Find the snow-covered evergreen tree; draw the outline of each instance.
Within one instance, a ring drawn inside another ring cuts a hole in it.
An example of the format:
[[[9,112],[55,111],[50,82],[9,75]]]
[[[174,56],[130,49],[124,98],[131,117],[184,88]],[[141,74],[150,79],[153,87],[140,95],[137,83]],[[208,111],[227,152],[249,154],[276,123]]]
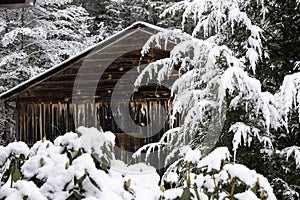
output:
[[[184,27],[188,20],[195,22],[195,28],[190,35],[177,30],[159,34],[151,38],[143,49],[145,54],[151,45],[162,45],[157,43],[163,39],[176,41],[178,43],[171,52],[171,57],[167,59],[150,64],[146,70],[142,73],[142,77],[147,72],[152,73],[152,71],[159,73],[159,83],[163,80],[166,73],[177,68],[181,77],[173,84],[172,91],[174,96],[173,109],[173,115],[179,113],[183,116],[185,129],[190,136],[192,131],[195,134],[199,134],[197,129],[202,126],[206,126],[210,119],[210,110],[218,110],[220,113],[225,107],[225,112],[239,108],[244,111],[252,110],[255,111],[242,119],[237,118],[235,122],[228,126],[226,131],[231,131],[235,132],[240,131],[247,136],[247,130],[255,132],[254,136],[259,138],[257,132],[259,127],[269,136],[269,130],[271,126],[276,127],[277,124],[271,124],[274,120],[270,118],[277,118],[276,109],[272,109],[269,105],[272,100],[269,94],[261,92],[259,81],[248,76],[245,70],[250,70],[255,72],[257,62],[261,54],[260,28],[252,24],[250,20],[245,13],[240,10],[240,5],[235,1],[217,2],[205,1],[196,1],[188,2],[184,1],[176,4],[166,10],[164,14],[175,12],[178,9],[185,9],[182,25]],[[256,124],[258,127],[254,128],[249,124],[244,124],[248,121],[250,122],[254,116],[261,116]],[[237,38],[235,37],[237,32],[242,33],[247,33]],[[271,147],[271,141],[265,138],[265,139]],[[252,98],[253,102],[244,103]],[[241,141],[237,141],[236,149]],[[195,39],[196,36],[202,39]],[[194,114],[199,112],[199,116]],[[139,85],[139,79],[136,84]]]
[[[2,9],[0,10],[2,17],[0,21],[0,86],[0,92],[3,92],[23,81],[55,65],[72,56],[98,41],[102,40],[105,29],[103,25],[99,27],[97,35],[91,35],[90,31],[91,19],[85,9],[74,4],[72,0],[68,0],[58,1],[54,0],[50,1],[38,0],[34,7],[10,10]],[[2,119],[7,117],[0,117]]]
[[[108,35],[115,33],[129,26],[137,21],[144,21],[155,25],[159,25],[165,27],[173,27],[178,26],[180,21],[180,17],[176,18],[163,19],[159,17],[163,11],[176,2],[180,0],[77,0],[77,5],[80,5],[87,9],[89,13],[93,18],[93,30],[97,30],[99,25],[103,23],[107,26],[107,31]]]
[[[2,21],[1,38],[1,58],[0,65],[2,70],[1,75],[1,86],[6,88],[10,88],[16,83],[35,75],[41,71],[57,64],[71,56],[86,48],[93,43],[95,38],[90,38],[89,27],[90,19],[87,12],[81,7],[73,5],[71,1],[45,1],[41,0],[36,2],[36,7],[23,9],[9,10],[2,10],[5,17]],[[98,37],[98,42],[104,32],[101,28]]]
[[[99,29],[103,26],[103,24],[107,27],[107,31],[105,35],[106,36],[108,36],[117,32],[125,28],[124,24],[124,19],[121,18],[122,13],[124,13],[124,9],[123,2],[122,0],[75,0],[76,4],[81,6],[85,8],[92,18],[91,30],[93,34],[95,32],[97,33]]]
[[[295,0],[289,1],[274,0],[265,2],[266,8],[264,19],[260,26],[262,27],[264,36],[262,40],[265,47],[265,53],[263,61],[258,69],[258,75],[265,89],[274,92],[279,89],[284,79],[285,75],[294,73],[299,71],[299,65],[297,68],[297,61],[299,61],[300,49],[299,47],[300,43],[299,39],[300,31],[300,12],[299,1]]]
[[[276,58],[276,48],[272,48],[272,43],[265,45],[272,36],[266,37],[267,34],[276,34],[277,26],[276,21],[269,18],[268,10],[270,5],[275,6],[277,10],[282,10],[281,4],[275,1],[270,3],[266,6],[263,1],[235,1],[231,0],[197,1],[178,1],[161,15],[167,17],[182,13],[182,29],[188,33],[177,30],[160,33],[150,39],[143,49],[144,54],[151,47],[157,46],[162,47],[169,41],[173,41],[178,44],[172,49],[170,58],[151,63],[142,73],[136,83],[137,87],[143,78],[157,77],[158,82],[162,82],[170,71],[178,70],[179,77],[174,83],[172,87],[173,102],[172,119],[179,113],[183,122],[180,127],[169,130],[158,143],[146,145],[139,150],[136,155],[145,150],[148,154],[155,148],[170,150],[166,163],[175,153],[179,153],[187,146],[200,150],[202,157],[217,146],[227,146],[233,153],[235,162],[243,164],[263,174],[273,180],[276,176],[276,169],[272,169],[273,162],[277,162],[276,168],[283,163],[281,171],[285,169],[285,175],[278,178],[283,183],[273,182],[282,187],[276,192],[285,199],[299,197],[299,173],[298,166],[299,162],[298,131],[292,131],[299,126],[298,85],[298,75],[296,74],[286,77],[279,91],[275,90],[266,91],[265,83],[260,82],[262,74],[269,76],[271,81],[280,81],[277,77],[267,73],[274,67],[268,54]],[[295,10],[292,15],[298,20],[299,2],[295,1],[290,8]],[[288,62],[296,63],[300,56],[293,53],[293,58]],[[295,138],[288,143],[284,142],[280,139],[289,137]],[[295,123],[288,123],[293,119]],[[282,67],[288,67],[281,63]],[[277,70],[272,74],[278,74]],[[264,67],[265,71],[259,67]]]

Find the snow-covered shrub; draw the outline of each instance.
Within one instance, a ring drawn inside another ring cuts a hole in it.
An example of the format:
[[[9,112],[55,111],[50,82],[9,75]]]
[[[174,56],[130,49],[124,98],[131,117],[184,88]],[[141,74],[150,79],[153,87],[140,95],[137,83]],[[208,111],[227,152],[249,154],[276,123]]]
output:
[[[0,199],[8,199],[19,200],[26,199],[30,200],[57,199],[103,199],[130,200],[134,199],[141,200],[177,199],[179,197],[186,199],[209,199],[213,197],[217,199],[231,198],[242,199],[248,197],[266,199],[275,199],[272,189],[266,178],[243,165],[230,163],[230,153],[226,147],[218,148],[202,159],[200,151],[187,148],[182,150],[183,158],[174,163],[161,180],[154,168],[143,163],[127,166],[121,161],[114,158],[113,150],[115,136],[110,132],[100,132],[93,128],[78,127],[77,133],[70,132],[60,136],[53,142],[44,139],[37,142],[30,148],[23,142],[15,142],[5,146],[0,146],[0,166],[2,166],[0,176],[2,181],[0,186]],[[166,184],[159,187],[159,181]]]
[[[166,199],[174,199],[179,197],[183,199],[240,199],[242,200],[247,199],[252,200],[262,199],[271,200],[276,199],[271,186],[267,179],[261,175],[243,165],[239,164],[230,163],[230,153],[227,147],[219,147],[202,159],[200,159],[199,151],[188,149],[181,160],[178,161],[177,165],[172,166],[162,179],[168,184],[171,182],[176,183],[176,187],[164,191],[162,196]]]
[[[6,182],[11,182],[9,183],[12,187],[14,181],[15,182],[20,179],[21,179],[21,175],[20,170],[18,165],[22,164],[25,160],[29,153],[29,149],[27,145],[23,142],[15,142],[8,144],[6,147],[0,146],[0,168],[1,176],[0,185],[1,185]]]
[[[126,166],[122,161],[115,160],[113,152],[115,136],[110,132],[100,132],[94,128],[79,127],[76,133],[70,132],[56,138],[54,142],[49,141],[45,139],[37,142],[30,148],[23,142],[17,142],[11,143],[5,147],[0,145],[0,176],[1,180],[0,187],[0,199],[60,199],[154,199],[158,199],[160,192],[158,184],[159,182],[159,177],[154,168],[142,163],[130,166]]]

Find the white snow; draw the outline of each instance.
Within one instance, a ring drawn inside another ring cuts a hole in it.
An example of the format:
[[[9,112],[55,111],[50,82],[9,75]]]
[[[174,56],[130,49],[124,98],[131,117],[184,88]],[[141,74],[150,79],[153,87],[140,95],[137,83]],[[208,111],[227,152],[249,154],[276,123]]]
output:
[[[12,154],[16,156],[20,156],[22,154],[26,157],[27,157],[29,153],[29,149],[26,143],[22,142],[23,141],[19,141],[17,142],[9,143],[6,147],[7,152],[8,154]]]
[[[88,128],[80,127],[77,133],[67,133],[59,138],[53,143],[46,140],[36,142],[30,150],[24,143],[13,143],[7,147],[1,147],[0,150],[7,155],[7,149],[19,156],[24,151],[28,158],[20,169],[25,178],[14,183],[12,188],[10,188],[10,179],[0,188],[0,198],[21,200],[24,196],[28,196],[31,200],[40,199],[65,199],[69,197],[72,190],[77,187],[79,183],[74,180],[82,180],[82,195],[89,200],[106,198],[131,200],[129,199],[146,200],[153,200],[163,197],[167,199],[174,199],[181,196],[183,191],[183,187],[187,187],[186,183],[181,187],[161,191],[159,185],[160,178],[155,168],[144,163],[139,163],[127,166],[123,161],[112,159],[110,168],[107,173],[103,170],[97,169],[91,154],[96,153],[101,145],[105,145],[109,144],[113,146],[115,137],[109,132],[102,132],[98,131],[94,128]],[[184,150],[182,161],[194,163],[196,167],[203,169],[209,172],[213,169],[221,172],[214,173],[214,177],[208,174],[205,175],[201,174],[190,173],[191,185],[197,184],[199,195],[202,199],[209,199],[200,188],[206,188],[209,192],[213,192],[215,188],[215,181],[220,181],[226,183],[231,178],[235,177],[240,181],[252,188],[258,180],[261,187],[268,195],[268,200],[275,199],[272,189],[266,178],[240,164],[224,164],[221,170],[221,163],[223,159],[229,161],[230,155],[227,147],[220,147],[201,159],[200,151],[187,148]],[[166,173],[163,179],[167,182],[177,183],[181,177],[173,171]],[[82,151],[80,155],[70,162],[65,150],[73,152]],[[40,189],[32,182],[28,180],[34,177],[44,182]],[[247,191],[236,195],[236,198],[242,198],[249,193]],[[220,196],[225,197],[225,193],[221,191]]]
[[[286,155],[286,160],[288,160],[292,155],[294,152],[294,158],[296,165],[296,169],[300,168],[300,147],[296,146],[290,146],[292,147],[287,147],[282,150],[281,149],[281,154]]]
[[[259,174],[257,174],[255,170],[251,170],[245,166],[240,164],[226,164],[224,167],[224,168],[230,176],[231,178],[235,177],[239,180],[245,183],[249,186],[251,187],[255,186],[255,185],[258,180],[260,187],[266,191],[268,195],[267,200],[276,200],[276,198],[273,192],[273,190],[270,184],[267,179],[263,176]],[[242,197],[245,194],[241,194]]]
[[[23,142],[12,143],[6,147],[0,147],[3,163],[8,155],[7,151],[11,152],[16,155],[23,153],[29,157],[21,167],[21,171],[25,179],[30,179],[34,177],[44,182],[40,188],[37,188],[34,183],[23,180],[17,182],[13,184],[13,188],[10,188],[10,180],[6,184],[2,184],[0,191],[0,198],[15,199],[13,200],[23,199],[24,196],[30,196],[30,199],[66,199],[71,194],[68,192],[78,184],[74,180],[78,180],[84,177],[82,185],[86,199],[101,198],[120,199],[132,199],[145,200],[159,199],[161,192],[158,185],[160,178],[156,171],[156,169],[144,163],[138,163],[133,165],[127,166],[121,161],[113,159],[108,173],[102,170],[96,168],[95,163],[91,155],[95,153],[103,155],[99,150],[101,146],[105,145],[113,147],[115,136],[110,132],[101,132],[94,128],[79,127],[78,133],[67,133],[57,138],[54,143],[46,140],[36,142],[30,150]],[[82,154],[71,162],[64,150],[72,151],[70,152],[82,151]],[[124,182],[130,180],[129,191],[124,190]]]
[[[181,197],[182,193],[183,193],[183,189],[179,188],[175,188],[167,190],[163,193],[163,197],[166,199],[175,199],[179,197]]]
[[[178,180],[178,174],[174,172],[169,172],[166,176],[165,180],[168,182],[176,183]]]
[[[253,192],[249,190],[246,191],[242,193],[235,194],[235,195],[233,196],[239,200],[259,200]]]
[[[201,157],[201,153],[200,150],[197,149],[193,150],[191,148],[187,148],[189,149],[185,152],[185,155],[184,160],[188,162],[195,163],[199,161]]]
[[[282,84],[279,91],[274,95],[276,100],[277,107],[280,113],[284,120],[284,123],[285,127],[288,127],[288,123],[289,119],[288,120],[288,115],[291,110],[297,109],[299,115],[300,117],[300,105],[299,107],[300,101],[300,95],[299,91],[300,81],[300,73],[296,71],[296,73],[289,75],[285,76]]]
[[[1,188],[0,191],[0,198],[7,197],[4,199],[11,200],[20,200],[25,199],[22,197],[26,196],[28,199],[29,200],[47,200],[47,199],[39,190],[39,189],[33,182],[29,181],[19,180],[14,184],[13,188],[5,187],[7,188]]]
[[[0,166],[2,166],[6,160],[9,155],[8,151],[7,153],[7,148],[6,148],[2,146],[0,146]]]
[[[224,168],[228,173],[231,177],[237,177],[237,178],[251,187],[253,187],[255,184],[257,180],[257,173],[253,170],[248,169],[246,166],[239,164],[228,164],[224,166]]]
[[[235,132],[234,133],[234,137],[232,141],[234,154],[234,162],[236,159],[236,154],[237,150],[240,145],[244,144],[244,146],[250,146],[253,139],[253,137],[257,137],[260,142],[261,140],[259,133],[259,129],[255,128],[256,127],[251,127],[241,122],[237,122],[230,127],[229,131]]]
[[[119,160],[114,160],[112,163],[111,167],[110,174],[113,178],[120,177],[124,176],[123,180],[128,182],[129,178],[131,183],[131,188],[135,191],[136,199],[156,199],[159,197],[160,191],[158,184],[160,179],[159,175],[157,173],[155,168],[144,163],[139,163],[127,166],[126,167],[125,163]],[[119,187],[123,187],[122,183]]]
[[[216,149],[201,160],[198,163],[197,167],[199,167],[199,168],[207,166],[207,170],[208,172],[212,170],[212,169],[219,170],[220,170],[222,160],[225,160],[230,158],[230,153],[227,147],[218,147]]]

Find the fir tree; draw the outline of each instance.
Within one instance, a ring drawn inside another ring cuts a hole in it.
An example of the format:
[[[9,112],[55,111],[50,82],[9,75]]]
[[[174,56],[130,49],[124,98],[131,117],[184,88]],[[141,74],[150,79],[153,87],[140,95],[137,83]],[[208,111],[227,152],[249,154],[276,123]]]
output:
[[[91,19],[85,9],[74,4],[72,0],[58,1],[50,1],[38,0],[34,7],[10,10],[2,9],[0,11],[3,16],[0,22],[0,33],[1,37],[0,48],[0,92],[6,91],[16,85],[59,63],[73,55],[83,50],[89,46],[103,39],[103,34],[106,32],[104,26],[99,27],[97,36],[90,33]],[[3,116],[8,112],[3,110]],[[0,117],[3,119],[12,117]]]
[[[276,194],[286,199],[299,197],[298,166],[300,160],[298,142],[299,134],[297,130],[299,126],[298,73],[287,76],[285,75],[297,71],[297,61],[299,61],[299,49],[295,46],[289,54],[286,45],[298,45],[297,36],[299,26],[292,24],[292,19],[298,21],[299,13],[299,4],[296,0],[290,4],[282,2],[246,1],[178,1],[161,15],[168,17],[182,12],[181,28],[189,34],[183,33],[177,30],[159,34],[149,40],[142,52],[146,52],[151,46],[163,46],[159,42],[166,38],[170,41],[176,41],[177,45],[172,49],[170,58],[158,61],[149,65],[141,74],[136,83],[139,87],[140,80],[145,77],[158,77],[158,82],[162,82],[164,75],[173,70],[178,70],[179,77],[172,86],[173,102],[172,119],[179,113],[182,117],[183,124],[178,128],[172,129],[166,133],[158,143],[146,145],[135,154],[137,155],[144,150],[148,153],[155,148],[171,150],[167,160],[177,152],[180,153],[186,145],[200,150],[203,155],[215,148],[214,143],[218,146],[228,146],[234,156],[234,161],[245,165],[274,180],[277,189]],[[292,10],[290,17],[285,17],[286,7]],[[277,11],[281,17],[274,16],[271,10]],[[274,85],[269,87],[266,82],[270,82]],[[277,20],[283,21],[278,24]]]

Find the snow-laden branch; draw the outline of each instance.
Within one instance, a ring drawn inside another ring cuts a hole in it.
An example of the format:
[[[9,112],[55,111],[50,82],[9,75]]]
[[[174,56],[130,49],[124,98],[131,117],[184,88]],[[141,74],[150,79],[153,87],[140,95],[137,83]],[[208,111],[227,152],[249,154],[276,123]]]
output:
[[[195,0],[191,1],[180,1],[164,11],[161,15],[161,17],[165,17],[168,15],[174,15],[179,12],[183,12],[182,17],[182,29],[184,30],[185,26],[189,27],[189,23],[194,23],[195,27],[191,33],[195,38],[199,33],[201,38],[211,38],[215,36],[215,42],[219,44],[229,44],[225,42],[231,41],[229,43],[239,45],[245,52],[245,54],[240,54],[241,52],[239,48],[239,52],[235,52],[236,55],[240,55],[241,60],[247,59],[250,63],[251,70],[255,73],[256,64],[262,55],[262,50],[261,35],[262,29],[254,24],[252,22],[245,12],[241,11],[245,3],[234,0],[204,0],[202,1]],[[244,34],[243,39],[238,41],[235,35],[237,30],[249,31],[250,35]],[[264,1],[259,1],[256,3],[263,7],[264,7]]]
[[[294,157],[296,165],[296,169],[300,168],[300,147],[296,146],[290,146],[292,147],[283,148],[285,149],[281,150],[281,153],[286,156],[286,160],[288,160],[294,153]]]
[[[260,81],[256,79],[249,76],[242,68],[234,67],[229,67],[221,76],[221,80],[219,92],[219,100],[223,101],[226,97],[228,91],[232,95],[237,92],[239,94],[231,101],[230,105],[234,106],[239,102],[244,100],[248,101],[253,99],[255,103],[254,105],[255,111],[257,117],[260,113],[264,118],[264,124],[266,128],[268,134],[270,127],[276,128],[281,124],[281,119],[279,114],[276,108],[275,101],[273,95],[267,92],[261,92],[261,86]],[[250,104],[245,104],[246,108],[245,109],[249,111],[248,106]]]
[[[174,30],[167,30],[163,32],[160,32],[150,37],[143,47],[141,53],[143,57],[149,51],[151,47],[162,48],[167,49],[167,46],[169,42],[177,44],[183,41],[189,40],[193,38],[188,34],[182,32],[181,30],[176,29]]]
[[[233,131],[234,135],[232,143],[233,144],[234,160],[235,163],[236,159],[236,154],[239,147],[240,146],[242,145],[250,147],[253,138],[257,138],[259,142],[263,143],[265,147],[266,148],[273,149],[273,145],[271,141],[268,137],[264,136],[260,136],[259,131],[259,129],[254,127],[249,126],[241,122],[237,122],[230,127],[229,132]]]
[[[295,73],[290,75],[286,75],[278,93],[275,94],[275,96],[278,108],[280,113],[284,119],[284,123],[285,127],[288,127],[289,115],[290,112],[295,109],[297,110],[299,115],[299,120],[300,118],[300,90],[299,92],[300,86],[300,72]]]
[[[4,35],[2,39],[2,44],[5,48],[6,47],[11,44],[16,40],[19,35],[22,35],[34,38],[38,40],[43,39],[45,39],[47,33],[40,28],[33,28],[35,29],[27,28],[16,28],[9,32]]]

